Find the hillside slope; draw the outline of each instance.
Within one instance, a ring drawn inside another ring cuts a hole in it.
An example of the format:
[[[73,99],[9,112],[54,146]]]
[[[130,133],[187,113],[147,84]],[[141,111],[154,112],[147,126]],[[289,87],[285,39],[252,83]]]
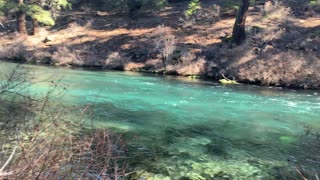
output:
[[[257,7],[250,8],[247,23],[248,38],[245,44],[236,47],[229,42],[235,17],[227,11],[222,11],[223,16],[218,16],[219,9],[208,1],[194,19],[188,20],[184,17],[184,10],[188,8],[186,3],[178,3],[168,7],[159,12],[146,12],[139,14],[138,18],[131,19],[126,15],[98,11],[86,8],[82,10],[70,11],[59,17],[56,26],[49,28],[42,28],[39,34],[27,38],[19,37],[13,33],[2,32],[0,55],[0,59],[22,60],[37,63],[72,66],[85,66],[110,69],[151,72],[189,76],[199,76],[218,79],[224,75],[240,82],[267,85],[307,88],[320,88],[320,74],[318,70],[320,66],[320,19],[316,17],[305,16],[295,17],[290,9],[280,5],[275,7],[266,16],[261,8]]]

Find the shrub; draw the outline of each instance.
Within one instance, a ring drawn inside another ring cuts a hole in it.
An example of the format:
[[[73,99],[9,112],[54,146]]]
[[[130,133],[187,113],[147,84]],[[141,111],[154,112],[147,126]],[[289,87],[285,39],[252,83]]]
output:
[[[52,58],[52,62],[53,64],[62,65],[71,65],[75,64],[80,65],[83,63],[77,54],[76,54],[67,47],[63,46],[59,46],[53,54],[51,58]]]
[[[91,117],[91,106],[77,107],[70,108],[62,105],[54,100],[63,94],[65,87],[60,85],[59,80],[51,80],[52,87],[45,93],[44,97],[34,97],[27,94],[27,88],[34,84],[29,82],[30,77],[34,81],[34,78],[29,76],[29,72],[18,67],[8,74],[1,76],[2,83],[0,85],[0,146],[1,150],[0,155],[0,179],[118,179],[125,176],[126,163],[124,161],[124,143],[120,135],[105,129],[93,129],[85,125],[84,120]],[[78,114],[74,117],[71,112]]]
[[[276,1],[272,4],[271,2],[265,5],[264,12],[266,18],[281,21],[289,20],[289,18],[292,14],[292,11],[290,7],[286,7],[283,3],[279,1]]]
[[[6,44],[0,45],[0,58],[3,59],[10,59],[20,61],[25,61],[26,59],[27,52],[27,48],[24,44],[23,42],[24,40],[23,38],[19,38],[14,41],[14,42],[10,44]]]
[[[188,10],[186,11],[185,16],[184,18],[180,18],[180,20],[182,23],[182,27],[186,28],[187,27],[191,27],[196,24],[203,25],[211,25],[220,19],[221,13],[221,8],[219,5],[215,4],[208,8],[201,8],[195,11],[191,14],[189,16]]]
[[[111,53],[110,53],[104,63],[104,68],[114,69],[123,70],[125,65],[127,64],[128,60],[129,59],[124,58],[122,54],[118,52],[113,52]]]
[[[154,46],[155,46],[153,51],[160,54],[164,70],[166,71],[166,69],[167,65],[171,62],[173,53],[175,51],[176,47],[176,43],[175,36],[169,33],[164,26],[165,25],[159,25],[153,33],[155,37],[154,40]]]

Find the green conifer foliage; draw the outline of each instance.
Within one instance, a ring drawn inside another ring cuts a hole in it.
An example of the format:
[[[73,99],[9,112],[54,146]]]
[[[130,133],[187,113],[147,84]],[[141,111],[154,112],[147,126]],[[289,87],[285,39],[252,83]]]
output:
[[[23,5],[19,5],[17,1],[9,0],[0,0],[0,15],[2,14],[6,14],[15,13],[21,11],[32,18],[34,20],[45,25],[47,25],[51,26],[55,24],[55,20],[54,20],[60,10],[65,9],[71,8],[71,3],[68,2],[68,0],[24,0]]]
[[[200,2],[199,0],[191,0],[189,4],[188,3],[188,8],[185,12],[185,14],[188,18],[189,17],[195,14],[197,10],[201,9]]]

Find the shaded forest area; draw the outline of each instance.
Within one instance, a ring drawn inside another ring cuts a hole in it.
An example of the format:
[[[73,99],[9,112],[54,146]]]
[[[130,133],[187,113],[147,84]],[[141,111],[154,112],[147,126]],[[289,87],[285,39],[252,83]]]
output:
[[[1,59],[32,63],[59,65],[74,67],[93,67],[97,68],[135,71],[208,78],[218,80],[224,76],[244,83],[302,88],[320,88],[320,75],[317,71],[320,67],[319,59],[320,55],[320,21],[319,17],[320,6],[318,1],[301,0],[291,1],[269,1],[203,0],[181,1],[177,0],[165,1],[140,0],[124,1],[113,1],[109,0],[91,1],[87,0],[69,1],[62,0],[58,3],[38,4],[40,9],[33,4],[21,10],[12,8],[6,11],[3,4],[0,29],[1,33],[1,44],[0,55]],[[18,26],[20,12],[25,12],[23,19],[26,23],[26,28]],[[240,28],[234,27],[237,23]],[[10,6],[19,6],[20,0],[18,4]],[[28,0],[23,3],[28,4]]]

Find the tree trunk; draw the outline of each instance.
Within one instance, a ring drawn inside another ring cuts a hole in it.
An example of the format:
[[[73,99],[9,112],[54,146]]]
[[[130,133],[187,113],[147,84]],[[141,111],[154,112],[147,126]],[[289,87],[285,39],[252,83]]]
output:
[[[244,41],[246,37],[245,28],[245,23],[249,7],[250,1],[251,0],[242,0],[242,3],[236,19],[233,29],[232,38],[232,42],[233,42],[239,45],[240,44]]]
[[[33,26],[32,25],[33,28],[32,35],[36,35],[39,31],[39,24],[37,20],[33,19],[32,18],[32,22]]]
[[[23,0],[18,0],[18,3],[19,9],[16,13],[17,19],[17,28],[19,33],[23,35],[27,35],[26,21],[25,16],[26,18],[24,10],[23,11],[22,7],[24,3]]]

